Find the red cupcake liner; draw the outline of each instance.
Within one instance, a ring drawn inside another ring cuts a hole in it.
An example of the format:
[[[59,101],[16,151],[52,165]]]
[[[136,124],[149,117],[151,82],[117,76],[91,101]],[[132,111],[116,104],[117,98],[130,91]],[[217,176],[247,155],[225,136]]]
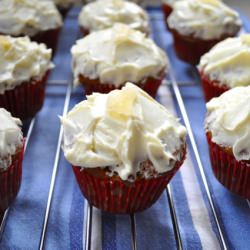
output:
[[[207,102],[211,99],[219,96],[223,93],[229,90],[230,88],[226,87],[228,86],[223,85],[218,81],[214,80],[210,80],[204,73],[205,72],[201,71],[199,72],[201,80],[203,86],[203,90],[205,98],[205,99]]]
[[[211,140],[211,135],[207,132],[207,139],[209,146],[209,148],[211,163],[214,174],[220,183],[232,192],[238,195],[247,199],[250,199],[250,161],[237,161],[230,150],[219,146]]]
[[[89,30],[83,27],[80,27],[81,32],[84,37],[88,35],[89,34],[90,34]]]
[[[165,19],[166,20],[172,12],[173,10],[172,6],[169,5],[165,3],[162,4],[162,9]]]
[[[2,217],[5,211],[10,205],[15,198],[20,188],[21,183],[22,171],[22,164],[24,148],[24,142],[23,144],[23,148],[18,150],[16,154],[12,157],[12,164],[5,170],[0,170],[0,217]]]
[[[52,49],[52,55],[54,55],[56,51],[58,41],[59,37],[60,31],[61,28],[55,28],[57,29],[53,29],[41,32],[29,38],[32,40],[38,43],[42,43],[46,44],[47,47]]]
[[[87,29],[81,26],[80,25],[80,30],[83,36],[84,37],[90,34],[91,32]],[[150,32],[144,32],[147,38],[148,36],[149,38]]]
[[[84,86],[85,90],[85,94],[88,95],[92,94],[94,92],[104,93],[108,93],[113,90],[117,89],[121,89],[124,85],[117,87],[115,85],[109,84],[103,84],[99,82],[99,81],[95,79],[93,80],[80,76],[79,79],[82,85]],[[159,78],[153,78],[151,77],[145,80],[145,82],[137,84],[136,85],[142,89],[154,98],[156,96],[158,89],[160,86],[165,76],[165,73],[162,73]]]
[[[214,45],[228,37],[232,36],[234,35],[225,35],[219,39],[203,40],[196,38],[191,37],[193,36],[184,36],[180,34],[175,30],[173,29],[169,29],[171,32],[173,36],[174,42],[174,47],[177,55],[180,59],[193,65],[197,65],[200,61],[200,57],[210,50]]]
[[[12,116],[17,117],[23,120],[33,117],[42,107],[43,105],[45,94],[45,88],[48,75],[48,71],[41,80],[33,80],[29,82],[25,82],[11,90],[4,91],[4,94],[0,94],[0,107],[7,109],[12,115]]]
[[[181,166],[184,160],[185,156],[185,152],[184,151],[182,160],[176,163],[174,168],[161,176],[155,178],[147,179],[138,179],[133,182],[123,181],[119,177],[97,176],[91,173],[86,169],[78,167],[73,166],[73,170],[78,183],[81,190],[83,194],[90,204],[98,208],[111,213],[116,213],[120,214],[124,213],[128,214],[142,211],[148,208],[157,201],[161,194],[164,190],[169,182]]]

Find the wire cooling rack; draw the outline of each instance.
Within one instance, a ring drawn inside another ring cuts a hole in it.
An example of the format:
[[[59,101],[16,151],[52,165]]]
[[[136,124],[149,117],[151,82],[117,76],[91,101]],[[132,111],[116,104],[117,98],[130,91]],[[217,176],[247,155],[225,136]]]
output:
[[[192,159],[197,167],[196,175],[200,181],[210,214],[214,223],[221,249],[229,249],[219,215],[215,207],[215,203],[211,191],[211,187],[208,181],[203,161],[198,148],[195,136],[191,126],[190,117],[185,104],[185,97],[183,97],[183,91],[187,88],[200,88],[196,70],[192,68],[189,69],[193,78],[192,80],[178,79],[175,66],[171,63],[168,77],[161,88],[169,89],[175,103],[177,113],[181,116],[188,131],[188,148],[190,153],[194,155]],[[81,88],[74,89],[72,86],[72,78],[69,60],[69,56],[64,55],[56,62],[58,67],[54,70],[58,72],[51,76],[47,86],[46,99],[43,110],[34,118],[31,121],[24,124],[24,133],[27,139],[25,149],[28,158],[27,148],[44,147],[47,145],[35,145],[35,139],[31,139],[39,132],[35,128],[37,124],[44,122],[47,116],[60,114],[63,115],[78,102],[83,99]],[[53,159],[50,163],[50,170],[47,176],[50,181],[46,188],[43,204],[40,215],[41,221],[38,226],[39,236],[36,243],[31,247],[34,249],[47,249],[45,243],[48,232],[48,227],[52,216],[52,205],[55,193],[61,157],[63,158],[61,149],[62,141],[62,128],[59,124],[56,130],[49,136],[57,137],[53,152],[50,154],[54,155]],[[180,221],[176,212],[176,204],[173,198],[173,191],[170,184],[166,189],[167,200],[169,207],[177,249],[184,249],[183,241],[180,226]],[[93,214],[95,209],[87,203],[85,214],[83,233],[82,248],[88,250],[93,249],[93,229],[96,225],[93,221]],[[167,50],[170,59],[173,52],[172,47],[166,49],[165,38],[162,34],[163,30],[159,30],[159,23],[163,23],[162,15],[161,15],[158,10],[150,12],[153,33],[153,37],[160,47]],[[135,250],[140,248],[137,243],[137,215],[131,214],[126,218],[129,222],[130,232],[130,237],[126,240],[131,242],[131,249]],[[1,222],[0,231],[0,238],[4,235],[6,227],[12,216],[11,209],[15,211],[15,202],[9,212],[7,210]],[[74,40],[81,35],[78,31],[73,35],[66,30],[61,37],[62,40],[70,35],[75,36],[70,40]],[[67,73],[60,79],[60,67],[66,62],[68,67]],[[68,19],[73,19],[76,23],[77,15],[77,9],[68,15]],[[55,98],[62,105],[54,111],[52,107],[56,102]],[[166,97],[160,90],[158,99],[162,102]],[[59,49],[58,53],[66,53],[64,46],[63,44]],[[32,232],[33,228],[29,228],[27,234]],[[65,57],[65,61],[60,60]],[[250,206],[249,201],[246,201]]]

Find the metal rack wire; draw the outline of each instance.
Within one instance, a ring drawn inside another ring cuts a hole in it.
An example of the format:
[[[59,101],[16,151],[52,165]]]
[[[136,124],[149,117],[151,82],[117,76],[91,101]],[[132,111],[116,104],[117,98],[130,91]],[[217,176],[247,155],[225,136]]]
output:
[[[175,100],[177,100],[178,106],[187,129],[191,147],[189,150],[193,151],[199,170],[200,177],[202,181],[216,225],[221,246],[221,249],[227,249],[227,245],[213,201],[201,159],[194,136],[186,109],[180,90],[180,86],[192,86],[197,83],[187,82],[177,82],[174,71],[170,66],[169,76],[170,80],[166,80],[163,87],[171,87],[173,91]],[[60,127],[54,161],[46,208],[43,219],[43,225],[41,229],[41,233],[39,245],[39,250],[45,249],[44,244],[46,236],[48,221],[50,217],[50,211],[59,165],[59,160],[62,155],[61,149],[62,137],[62,127]],[[183,245],[178,219],[176,214],[174,201],[172,197],[171,186],[170,184],[166,189],[167,198],[170,209],[170,213],[174,231],[177,249],[183,249]],[[92,235],[93,211],[92,206],[88,204],[87,209],[85,231],[85,243],[82,249],[88,250],[92,249],[91,243]],[[63,115],[67,113],[72,95],[72,85],[66,81],[60,80],[56,81],[52,81],[47,84],[59,87],[61,85],[68,86],[65,94],[65,98],[63,110]],[[136,215],[132,214],[127,217],[129,217],[131,232],[131,245],[133,250],[138,250],[137,241]],[[26,149],[36,121],[36,117],[31,121],[28,132],[25,149]],[[5,224],[7,223],[8,212],[7,210],[0,225],[0,240],[2,234],[4,231]],[[162,17],[158,15],[151,15],[152,23]],[[250,202],[247,200],[249,206],[250,208]],[[157,42],[161,44],[161,41]]]

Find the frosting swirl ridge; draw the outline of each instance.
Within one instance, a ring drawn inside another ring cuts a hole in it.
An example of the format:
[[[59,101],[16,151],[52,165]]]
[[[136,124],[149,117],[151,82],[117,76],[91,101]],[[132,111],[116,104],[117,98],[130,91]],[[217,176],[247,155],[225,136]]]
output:
[[[16,118],[13,118],[9,112],[2,108],[0,108],[0,161],[0,170],[2,169],[6,169],[7,167],[11,165],[12,157],[16,152],[17,148],[23,147],[22,146],[23,142],[23,138],[22,133],[20,128],[21,124],[22,124],[20,120]]]
[[[198,66],[200,71],[204,72],[205,75],[209,77],[210,80],[214,80],[218,81],[218,84],[225,85],[230,88],[238,86],[246,86],[250,85],[250,35],[246,34],[239,37],[233,38],[229,38],[219,43],[210,50],[209,52],[202,56],[199,66]]]

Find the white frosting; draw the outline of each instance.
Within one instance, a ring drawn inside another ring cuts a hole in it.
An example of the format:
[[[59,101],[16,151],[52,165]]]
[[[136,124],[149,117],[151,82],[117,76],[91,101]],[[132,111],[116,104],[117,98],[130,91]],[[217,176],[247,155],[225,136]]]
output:
[[[224,93],[218,98],[214,98],[207,103],[207,107],[208,113],[206,120],[206,129],[212,133],[212,141],[221,146],[226,147],[232,148],[233,154],[238,161],[243,160],[250,160],[250,86],[246,87],[237,87],[230,90]]]
[[[163,107],[138,87],[128,82],[122,89],[113,91],[108,94],[95,93],[82,102],[77,105],[64,117],[61,120],[64,130],[64,144],[63,148],[65,156],[72,165],[89,168],[102,167],[108,166],[113,168],[123,180],[127,180],[131,175],[135,177],[136,173],[140,171],[140,164],[148,159],[152,162],[157,173],[163,173],[172,169],[176,161],[180,160],[183,155],[183,148],[185,141],[186,129],[178,123],[178,120]]]
[[[33,36],[40,32],[58,28],[62,25],[62,20],[61,16],[56,7],[53,3],[48,1],[32,0],[0,0],[0,33],[8,35],[18,36],[23,35]]]
[[[50,1],[55,3],[57,7],[58,6],[60,8],[68,8],[72,6],[74,4],[75,0],[42,0],[45,1]]]
[[[229,38],[219,43],[215,46],[206,54],[202,57],[199,65],[199,69],[204,72],[207,77],[211,80],[217,80],[218,84],[225,85],[231,88],[238,86],[245,86],[250,85],[250,35],[241,35],[240,37],[234,38]]]
[[[35,42],[31,42],[29,38],[27,37],[14,38],[9,36],[0,36],[0,94],[3,94],[6,90],[10,90],[23,83],[32,79],[40,79],[44,76],[47,71],[53,67],[53,65],[50,61],[51,57],[51,49],[47,49],[44,44],[39,44]]]
[[[22,147],[23,142],[23,138],[21,130],[19,126],[22,124],[20,120],[12,117],[11,114],[4,109],[0,107],[0,159],[0,170],[5,169],[12,164],[12,156],[15,155],[17,149]]]
[[[176,2],[181,0],[161,0],[163,4],[166,4],[172,7],[173,7]]]
[[[149,25],[149,20],[146,12],[139,6],[132,2],[125,1],[121,0],[98,0],[83,7],[81,12],[79,16],[79,22],[80,26],[90,31],[90,32],[104,29],[112,27],[116,23],[121,23],[129,25],[133,29],[139,30],[147,34],[148,34],[150,30]]]
[[[100,79],[100,83],[112,84],[118,86],[120,86],[129,81],[136,83],[144,80],[148,77],[153,77],[157,78],[161,72],[164,72],[167,64],[167,59],[165,54],[152,40],[148,38],[142,33],[129,28],[128,26],[120,24],[116,24],[113,28],[92,33],[84,38],[77,41],[77,43],[71,50],[73,58],[73,67],[75,82],[75,84],[79,84],[78,79],[80,74],[91,79]]]
[[[220,39],[224,35],[229,35],[233,36],[240,30],[241,22],[239,16],[235,11],[228,7],[222,2],[218,0],[182,0],[184,1],[179,1],[174,5],[174,9],[167,21],[170,28],[178,31],[181,35],[192,36],[198,38],[207,40],[212,39]]]

